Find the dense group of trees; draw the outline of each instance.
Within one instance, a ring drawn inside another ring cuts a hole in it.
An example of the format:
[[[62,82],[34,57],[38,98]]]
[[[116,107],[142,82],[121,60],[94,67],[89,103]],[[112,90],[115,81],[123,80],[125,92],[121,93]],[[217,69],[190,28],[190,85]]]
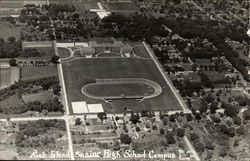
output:
[[[158,36],[156,35],[162,36],[166,36],[169,34],[167,30],[164,29],[163,24],[164,26],[164,21],[152,17],[148,17],[144,15],[137,15],[127,16],[115,14],[113,14],[109,16],[102,19],[102,26],[105,32],[103,34],[107,36],[122,37],[137,41],[137,40],[141,40],[145,39],[149,44],[152,44],[152,40],[153,36]]]
[[[41,57],[46,55],[46,53],[44,52],[39,52],[37,49],[33,48],[28,48],[30,49],[25,49],[24,52],[19,56],[24,57],[28,57],[26,58],[31,57]]]
[[[3,38],[0,38],[0,58],[14,58],[19,56],[22,52],[21,47],[21,43],[20,41],[16,41],[15,37],[9,37],[8,42],[6,40],[5,42]]]
[[[36,121],[28,122],[24,124],[19,124],[19,132],[17,133],[15,141],[15,145],[18,147],[36,147],[47,146],[50,144],[55,144],[55,138],[47,135],[44,136],[46,137],[41,137],[45,134],[50,130],[54,130],[65,131],[66,128],[64,120],[40,120]]]
[[[52,88],[53,85],[58,84],[59,84],[58,78],[54,76],[50,77],[48,77],[36,79],[24,81],[20,81],[20,83],[19,81],[20,85],[27,86],[28,84],[37,85],[35,86],[40,86],[45,90],[49,90],[47,89]]]
[[[183,80],[185,81],[179,80],[173,80],[173,83],[176,88],[180,91],[181,96],[186,97],[184,96],[188,96],[191,97],[193,93],[194,92],[200,93],[199,92],[203,87],[202,88],[202,83],[197,82],[193,82],[189,80]]]
[[[4,112],[6,114],[21,114],[30,111],[38,112],[41,113],[46,111],[47,112],[59,112],[63,113],[64,111],[63,105],[59,102],[58,98],[55,97],[55,98],[44,103],[42,103],[39,101],[30,102],[22,105],[17,106],[13,106],[9,108],[1,107],[0,108],[0,112]]]

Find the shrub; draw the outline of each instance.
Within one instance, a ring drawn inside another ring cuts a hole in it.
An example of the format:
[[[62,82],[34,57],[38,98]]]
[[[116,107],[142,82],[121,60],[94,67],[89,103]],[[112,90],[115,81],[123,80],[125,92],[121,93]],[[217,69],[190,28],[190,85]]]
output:
[[[9,60],[9,65],[12,66],[17,66],[17,62],[16,59],[12,58]]]

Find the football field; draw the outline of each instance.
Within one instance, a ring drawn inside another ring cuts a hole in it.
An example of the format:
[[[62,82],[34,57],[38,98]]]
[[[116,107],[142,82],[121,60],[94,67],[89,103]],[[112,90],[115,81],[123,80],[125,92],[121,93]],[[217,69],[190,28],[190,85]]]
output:
[[[63,73],[69,105],[71,108],[71,102],[81,101],[85,101],[88,103],[102,103],[102,104],[107,112],[111,112],[120,113],[124,112],[124,107],[126,106],[126,102],[130,102],[134,96],[142,97],[151,95],[156,92],[157,94],[153,96],[143,98],[139,101],[137,101],[135,107],[126,107],[129,109],[136,111],[140,111],[144,109],[158,111],[181,110],[181,106],[162,76],[152,59],[132,58],[122,58],[102,57],[100,58],[84,58],[67,61],[62,62]],[[138,80],[145,80],[152,83],[137,84],[133,82],[122,82],[118,83],[117,81],[112,83],[112,80],[120,80],[118,79],[127,80],[135,79]],[[106,98],[110,97],[122,99],[122,105],[116,105],[99,98],[98,97]],[[87,92],[97,96],[96,98],[90,97],[81,90],[84,86],[96,83],[98,84],[87,89]],[[111,83],[107,84],[98,83],[101,80],[111,80]],[[158,94],[156,91],[158,87]]]

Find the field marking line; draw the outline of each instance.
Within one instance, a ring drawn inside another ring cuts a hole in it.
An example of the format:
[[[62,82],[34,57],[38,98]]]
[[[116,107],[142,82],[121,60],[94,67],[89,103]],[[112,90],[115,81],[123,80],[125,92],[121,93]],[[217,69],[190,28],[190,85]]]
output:
[[[191,111],[187,108],[185,103],[181,97],[180,94],[179,96],[175,88],[171,82],[171,81],[166,75],[163,71],[162,67],[161,66],[158,61],[157,61],[155,57],[144,41],[142,42],[144,46],[154,62],[160,72],[168,86],[169,86],[174,95],[178,101],[183,110],[184,113],[190,113]]]

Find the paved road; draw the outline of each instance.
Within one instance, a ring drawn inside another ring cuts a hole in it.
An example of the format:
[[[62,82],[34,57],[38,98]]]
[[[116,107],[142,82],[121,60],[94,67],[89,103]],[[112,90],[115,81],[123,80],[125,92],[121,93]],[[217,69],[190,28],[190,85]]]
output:
[[[10,118],[10,121],[35,121],[43,119],[43,120],[47,120],[60,119],[65,119],[64,116],[59,116],[55,117],[32,117],[18,118]],[[7,119],[0,119],[0,121],[7,121]]]
[[[195,159],[195,160],[200,161],[200,159],[198,155],[193,146],[189,140],[186,135],[183,137],[183,138],[189,148],[193,155]],[[176,122],[179,128],[181,127],[178,121],[176,119]]]
[[[59,79],[59,81],[63,91],[62,92],[62,103],[63,103],[66,110],[66,116],[70,116],[68,115],[70,114],[68,105],[67,96],[65,85],[64,78],[63,74],[62,67],[61,63],[59,62],[58,66],[57,64]],[[65,117],[66,126],[68,139],[69,149],[70,154],[71,158],[71,160],[75,160],[75,158],[73,148],[72,138],[70,130],[69,118],[67,117]],[[57,44],[55,40],[54,39],[53,44],[55,52],[55,54],[58,56],[59,55],[58,52]]]

